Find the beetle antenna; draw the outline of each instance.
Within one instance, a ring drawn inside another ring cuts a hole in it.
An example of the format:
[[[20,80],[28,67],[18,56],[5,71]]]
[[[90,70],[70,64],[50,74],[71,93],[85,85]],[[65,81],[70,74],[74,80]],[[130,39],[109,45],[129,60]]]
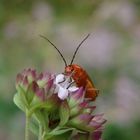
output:
[[[48,41],[57,51],[60,55],[64,62],[66,68],[67,64],[67,63],[64,57],[58,48],[46,37],[42,35],[39,36],[41,37]]]
[[[73,55],[70,65],[72,64],[74,60],[78,50],[83,43],[90,35],[89,33],[81,42],[76,49]]]

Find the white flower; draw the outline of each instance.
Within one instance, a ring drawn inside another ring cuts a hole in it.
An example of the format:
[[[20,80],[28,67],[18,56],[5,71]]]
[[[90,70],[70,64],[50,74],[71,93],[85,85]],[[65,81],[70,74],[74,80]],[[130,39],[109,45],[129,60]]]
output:
[[[71,86],[71,83],[75,82],[72,80],[70,83],[70,77],[66,76],[63,74],[58,74],[55,79],[54,84],[56,84],[56,88],[58,89],[57,93],[58,91],[58,97],[63,100],[67,98],[70,92],[74,92],[78,90],[79,88],[75,86]]]
[[[65,76],[62,74],[60,74],[56,76],[55,81],[54,81],[56,85],[64,81],[65,81]]]
[[[58,96],[59,98],[63,100],[67,98],[68,96],[68,90],[60,86],[59,85]]]

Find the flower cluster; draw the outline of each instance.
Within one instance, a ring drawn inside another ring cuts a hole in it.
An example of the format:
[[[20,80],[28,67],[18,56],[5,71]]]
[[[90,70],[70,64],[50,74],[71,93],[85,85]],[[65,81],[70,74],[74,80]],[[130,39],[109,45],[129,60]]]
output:
[[[14,99],[15,104],[23,111],[24,111],[26,115],[30,120],[30,130],[38,136],[40,140],[79,140],[101,140],[101,136],[103,128],[103,124],[107,121],[103,118],[103,114],[94,115],[93,113],[96,107],[92,105],[92,101],[84,98],[85,94],[83,87],[76,87],[76,86],[72,78],[63,74],[55,75],[48,73],[42,73],[38,74],[35,70],[31,69],[26,69],[21,73],[17,75],[16,84],[17,93],[15,94]]]

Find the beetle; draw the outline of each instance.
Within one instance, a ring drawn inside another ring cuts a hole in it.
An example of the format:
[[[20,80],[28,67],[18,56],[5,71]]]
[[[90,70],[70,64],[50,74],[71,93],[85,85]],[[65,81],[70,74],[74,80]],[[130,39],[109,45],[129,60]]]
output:
[[[95,88],[95,86],[87,73],[82,67],[76,64],[73,64],[73,62],[77,53],[79,49],[83,43],[89,36],[91,34],[88,34],[81,42],[77,47],[74,53],[71,61],[69,65],[67,65],[67,63],[64,57],[58,48],[46,37],[42,35],[39,35],[43,38],[49,42],[58,52],[63,60],[65,65],[65,69],[64,74],[68,76],[71,76],[78,87],[83,87],[85,91],[85,98],[88,98],[94,101],[98,95],[99,94],[99,90]]]

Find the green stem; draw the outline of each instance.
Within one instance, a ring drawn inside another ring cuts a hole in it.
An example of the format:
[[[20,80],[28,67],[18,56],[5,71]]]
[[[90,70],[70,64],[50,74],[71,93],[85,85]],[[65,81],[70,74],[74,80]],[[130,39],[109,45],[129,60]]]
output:
[[[42,140],[42,135],[43,129],[41,124],[39,122],[39,135],[38,140]]]
[[[26,118],[25,131],[25,140],[29,140],[29,119],[30,119],[28,115],[28,111],[26,111]]]

